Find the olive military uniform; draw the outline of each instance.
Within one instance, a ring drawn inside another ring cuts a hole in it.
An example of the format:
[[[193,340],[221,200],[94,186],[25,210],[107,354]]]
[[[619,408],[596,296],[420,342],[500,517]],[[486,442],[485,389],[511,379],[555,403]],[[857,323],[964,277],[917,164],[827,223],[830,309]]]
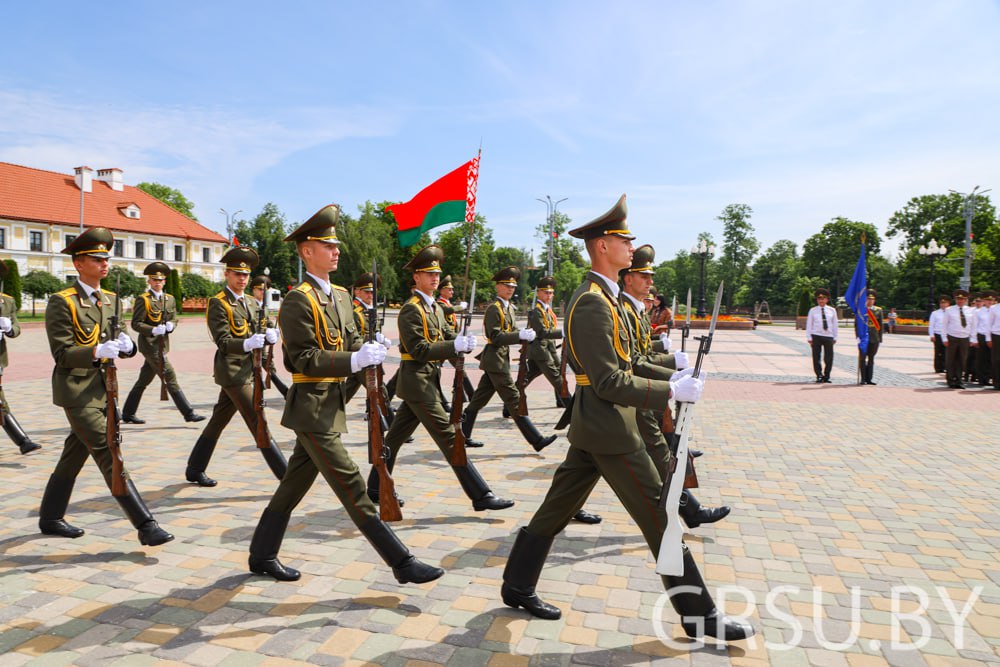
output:
[[[254,277],[250,282],[249,287],[249,291],[253,294],[259,308],[265,309],[265,317],[266,327],[274,329],[277,327],[277,320],[269,315],[266,310],[267,294],[273,284],[267,275],[262,274]],[[287,397],[288,387],[278,374],[275,366],[274,359],[273,344],[268,344],[265,349],[267,350],[266,358],[268,362],[268,366],[267,371],[270,381],[283,397]],[[262,287],[264,291],[264,300],[257,300],[255,291],[258,287]]]
[[[883,338],[884,320],[884,314],[882,308],[874,305],[867,309],[866,320],[868,331],[868,343],[867,350],[863,355],[861,384],[876,385],[873,380],[874,368],[874,361]],[[867,291],[870,297],[876,297],[876,291],[871,289]]]
[[[16,302],[13,297],[3,293],[0,297],[0,318],[6,318],[10,321],[5,330],[0,326],[0,378],[2,378],[3,372],[8,365],[7,339],[19,337],[21,329],[17,316]],[[4,430],[11,439],[19,448],[21,455],[40,449],[40,445],[32,441],[22,428],[11,412],[1,384],[0,385],[0,404],[3,414],[2,421]],[[5,277],[9,270],[8,265],[0,260],[0,278]]]
[[[560,396],[561,388],[561,374],[556,341],[562,339],[563,335],[554,312],[548,304],[537,299],[528,314],[528,324],[536,333],[536,338],[529,344],[528,351],[529,356],[527,382],[528,384],[543,374],[555,390],[556,407],[565,407]],[[554,292],[555,282],[552,277],[543,277],[537,284],[538,291]]]

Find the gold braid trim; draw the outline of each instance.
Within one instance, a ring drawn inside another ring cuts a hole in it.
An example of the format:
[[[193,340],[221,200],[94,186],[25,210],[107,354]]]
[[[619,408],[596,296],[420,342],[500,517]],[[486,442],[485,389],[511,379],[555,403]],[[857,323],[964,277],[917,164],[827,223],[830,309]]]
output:
[[[596,282],[591,282],[589,293],[598,293],[608,306],[612,316],[613,322],[613,342],[616,353],[620,358],[631,366],[630,350],[626,350],[621,347],[620,339],[621,322],[614,304],[601,287]],[[571,331],[571,322],[573,313],[576,307],[582,298],[582,294],[576,301],[566,319],[566,336],[570,346],[570,350],[577,362],[577,365],[582,368],[579,357],[576,353],[572,340]]]
[[[150,297],[150,293],[146,292],[141,295],[146,305],[147,319],[154,324],[159,324],[163,318],[163,310],[154,309]]]
[[[66,302],[69,308],[74,329],[74,337],[77,345],[82,346],[92,347],[97,344],[99,336],[99,327],[96,323],[90,332],[87,332],[80,323],[78,319],[76,307],[71,297],[77,292],[73,287],[58,293]]]
[[[326,350],[328,345],[334,351],[341,351],[343,348],[343,338],[338,335],[334,337],[324,316],[320,309],[320,304],[313,293],[313,287],[307,283],[302,283],[296,289],[305,295],[309,302],[312,312],[314,320],[315,336],[319,349]]]
[[[241,338],[245,338],[250,331],[249,325],[249,321],[245,321],[240,327],[236,325],[232,308],[224,297],[224,292],[219,292],[214,298],[218,300],[223,307],[227,314],[229,322],[231,334],[236,337]]]
[[[404,305],[413,305],[418,311],[421,317],[422,322],[424,339],[431,343],[436,343],[443,339],[442,331],[438,331],[435,337],[431,339],[428,322],[425,311],[420,305],[421,298],[415,295]],[[413,360],[412,355],[409,354],[402,342],[402,336],[400,336],[400,344],[403,350],[401,357],[404,360]]]

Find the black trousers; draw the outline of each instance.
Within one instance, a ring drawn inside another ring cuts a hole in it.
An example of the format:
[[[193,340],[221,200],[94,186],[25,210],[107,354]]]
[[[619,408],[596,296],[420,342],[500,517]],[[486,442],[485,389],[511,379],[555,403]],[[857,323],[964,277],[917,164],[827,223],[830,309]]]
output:
[[[934,370],[939,373],[945,371],[946,364],[945,360],[946,356],[946,349],[941,334],[934,334]]]
[[[963,372],[966,366],[969,348],[969,338],[959,338],[952,336],[948,336],[948,341],[946,357],[946,378],[949,386],[960,385],[962,381]]]
[[[871,382],[873,379],[874,365],[874,359],[878,352],[880,342],[877,335],[873,336],[869,335],[867,350],[863,356],[862,377],[862,382]]]
[[[814,372],[817,378],[828,379],[832,368],[834,353],[834,340],[832,337],[819,335],[814,334],[812,338],[812,355]],[[821,371],[820,354],[823,353],[823,366]]]
[[[1000,387],[1000,334],[991,333],[992,349],[990,349],[991,355],[991,365],[994,388]]]
[[[978,347],[976,353],[976,373],[978,382],[981,386],[985,386],[989,384],[992,372],[991,365],[991,351],[986,342],[991,340],[989,334],[978,334]]]

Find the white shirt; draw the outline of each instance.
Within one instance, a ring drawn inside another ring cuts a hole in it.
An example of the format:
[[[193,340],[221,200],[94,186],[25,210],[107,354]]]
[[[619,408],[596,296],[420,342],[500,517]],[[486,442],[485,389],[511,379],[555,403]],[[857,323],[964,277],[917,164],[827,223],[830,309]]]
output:
[[[644,304],[627,293],[626,291],[621,292],[631,301],[634,306],[637,313],[641,315],[644,310]]]
[[[976,325],[975,329],[978,335],[989,337],[991,328],[991,308],[981,307],[976,310]]]
[[[1000,303],[993,305],[990,309],[990,323],[989,330],[992,335],[1000,335]],[[996,354],[1000,354],[1000,352],[993,352]],[[995,378],[993,382],[997,382]]]
[[[539,304],[543,306],[543,308],[551,312],[552,310],[550,305],[540,300],[536,300],[536,304]]]
[[[945,310],[941,308],[933,311],[930,315],[928,327],[928,333],[931,337],[938,335],[944,336]]]
[[[163,298],[163,292],[157,292],[151,289],[150,288],[150,293],[158,300]]]
[[[944,327],[945,335],[957,338],[975,338],[976,318],[973,309],[966,305],[962,307],[956,305],[952,305],[946,310]],[[966,326],[962,328],[960,309],[965,316]]]
[[[328,280],[320,277],[307,271],[306,274],[314,279],[320,286],[324,292],[326,296],[330,296],[332,289],[330,284]]]
[[[620,288],[617,282],[593,270],[594,275],[595,275],[602,279],[614,298],[617,299],[619,295]]]
[[[818,305],[811,308],[807,316],[806,329],[807,341],[811,342],[814,336],[832,337],[835,342],[837,340],[838,332],[838,327],[837,314],[835,309],[829,305],[820,307]],[[826,315],[827,329],[823,329],[823,314],[825,310]]]
[[[90,298],[91,302],[96,304],[99,298],[97,295],[101,294],[100,289],[91,287],[78,279],[77,283],[81,286],[89,298]]]
[[[430,309],[433,309],[434,298],[424,293],[417,289],[413,289],[414,293],[422,297],[425,302]]]

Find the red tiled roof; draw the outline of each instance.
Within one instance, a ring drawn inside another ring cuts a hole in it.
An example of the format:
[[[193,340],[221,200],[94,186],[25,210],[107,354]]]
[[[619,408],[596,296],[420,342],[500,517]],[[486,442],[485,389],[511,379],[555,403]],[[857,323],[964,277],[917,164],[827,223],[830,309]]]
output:
[[[86,227],[102,226],[119,231],[225,243],[225,238],[134,186],[124,185],[124,191],[114,191],[109,184],[94,178],[92,192],[84,193],[84,223]],[[0,162],[0,218],[70,225],[79,225],[80,191],[76,185],[73,174],[64,174]],[[139,219],[128,218],[120,210],[130,203],[137,205],[142,213]]]

